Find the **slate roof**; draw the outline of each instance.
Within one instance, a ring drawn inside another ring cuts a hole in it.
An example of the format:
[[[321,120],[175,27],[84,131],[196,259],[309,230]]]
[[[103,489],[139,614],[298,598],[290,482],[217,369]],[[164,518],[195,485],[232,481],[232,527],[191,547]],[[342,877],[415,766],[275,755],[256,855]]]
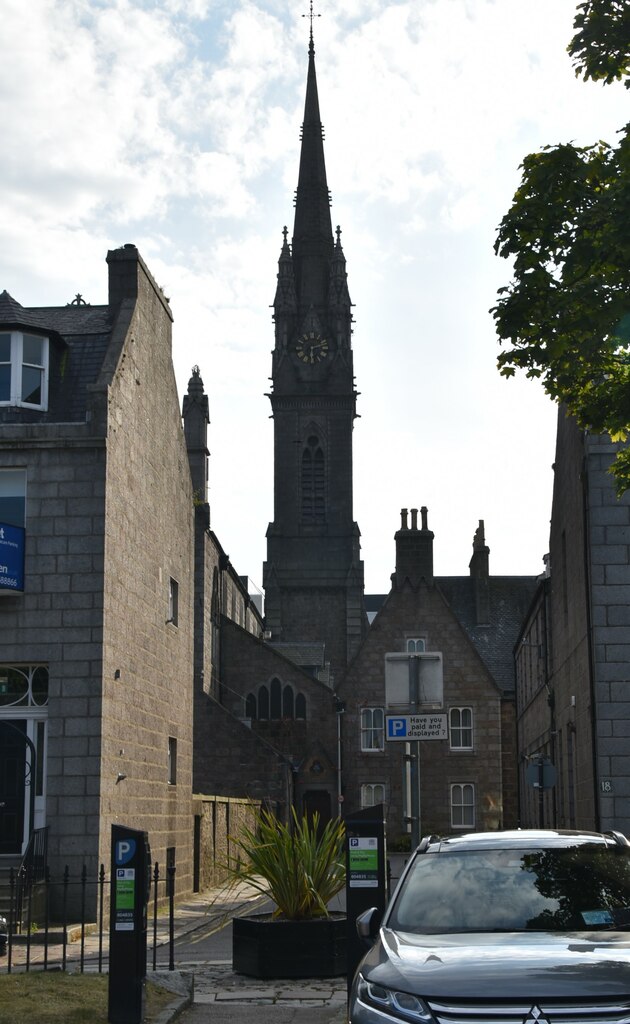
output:
[[[478,625],[476,619],[475,590],[474,580],[469,576],[455,577],[435,577],[435,582],[488,669],[500,690],[507,695],[513,695],[515,688],[513,650],[539,582],[536,576],[521,576],[489,577],[488,586],[489,608],[489,624]],[[365,595],[365,605],[371,621],[385,602],[387,595]]]
[[[315,669],[317,677],[321,682],[329,683],[329,675],[325,660],[325,644],[320,642],[308,642],[304,641],[288,642],[280,642],[268,641],[267,645],[271,647],[296,665],[306,670]]]
[[[489,625],[478,625],[476,621],[474,579],[468,577],[441,577],[436,579],[437,584],[492,675],[500,690],[507,694],[513,694],[515,689],[513,650],[538,583],[537,577],[524,576],[489,577],[488,585],[489,607]]]
[[[85,420],[87,405],[87,386],[95,382],[101,369],[110,337],[112,325],[109,306],[71,305],[60,307],[44,307],[30,308],[22,307],[7,291],[0,293],[0,329],[17,328],[29,329],[50,336],[49,406],[45,412],[15,407],[1,407],[0,422],[13,423],[79,422]]]

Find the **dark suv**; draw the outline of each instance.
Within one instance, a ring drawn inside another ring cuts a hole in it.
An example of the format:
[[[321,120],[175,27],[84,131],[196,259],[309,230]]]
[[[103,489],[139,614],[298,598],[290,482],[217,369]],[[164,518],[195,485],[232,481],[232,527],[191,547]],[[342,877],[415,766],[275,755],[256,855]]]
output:
[[[357,921],[358,934],[373,945],[360,964],[353,983],[349,1007],[349,1024],[386,1024],[390,1021],[432,1024],[630,1024],[630,843],[620,833],[519,830],[424,839],[410,860],[380,923],[376,910],[367,910]]]

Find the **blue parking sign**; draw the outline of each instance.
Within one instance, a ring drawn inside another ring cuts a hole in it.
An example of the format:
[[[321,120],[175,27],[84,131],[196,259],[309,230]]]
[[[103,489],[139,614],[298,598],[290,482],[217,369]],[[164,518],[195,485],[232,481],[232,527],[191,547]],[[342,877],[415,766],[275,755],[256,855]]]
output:
[[[399,739],[407,736],[407,717],[387,717],[387,737],[391,739]]]

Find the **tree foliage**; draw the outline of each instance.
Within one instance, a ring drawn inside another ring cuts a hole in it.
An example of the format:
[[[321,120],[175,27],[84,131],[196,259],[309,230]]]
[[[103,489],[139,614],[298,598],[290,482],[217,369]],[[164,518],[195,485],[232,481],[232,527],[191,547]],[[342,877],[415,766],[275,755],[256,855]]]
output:
[[[630,124],[621,129],[617,146],[601,141],[582,148],[566,142],[526,156],[521,167],[523,176],[510,209],[501,222],[494,251],[514,261],[513,281],[499,291],[498,303],[492,310],[503,349],[498,359],[500,372],[507,377],[524,368],[529,378],[540,378],[548,394],[566,406],[582,426],[598,433],[608,432],[615,441],[625,441],[630,435]],[[626,0],[590,0],[579,5],[574,24],[576,33],[568,48],[578,75],[608,83],[625,78],[630,85],[630,3]],[[620,448],[613,467],[619,494],[630,487],[630,449]]]
[[[589,0],[579,5],[574,22],[576,33],[568,47],[569,54],[573,57],[577,75],[583,75],[586,80],[603,81],[608,84],[627,77],[630,72],[630,6],[626,0]],[[625,80],[625,87],[630,89],[630,80]]]

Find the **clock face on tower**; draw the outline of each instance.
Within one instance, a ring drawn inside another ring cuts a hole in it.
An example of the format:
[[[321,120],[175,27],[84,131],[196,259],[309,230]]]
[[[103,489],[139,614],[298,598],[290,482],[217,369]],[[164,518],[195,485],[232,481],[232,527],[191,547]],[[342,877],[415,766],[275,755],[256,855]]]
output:
[[[313,365],[320,362],[326,358],[328,354],[328,341],[315,332],[307,332],[298,339],[296,346],[296,354],[306,364]]]

